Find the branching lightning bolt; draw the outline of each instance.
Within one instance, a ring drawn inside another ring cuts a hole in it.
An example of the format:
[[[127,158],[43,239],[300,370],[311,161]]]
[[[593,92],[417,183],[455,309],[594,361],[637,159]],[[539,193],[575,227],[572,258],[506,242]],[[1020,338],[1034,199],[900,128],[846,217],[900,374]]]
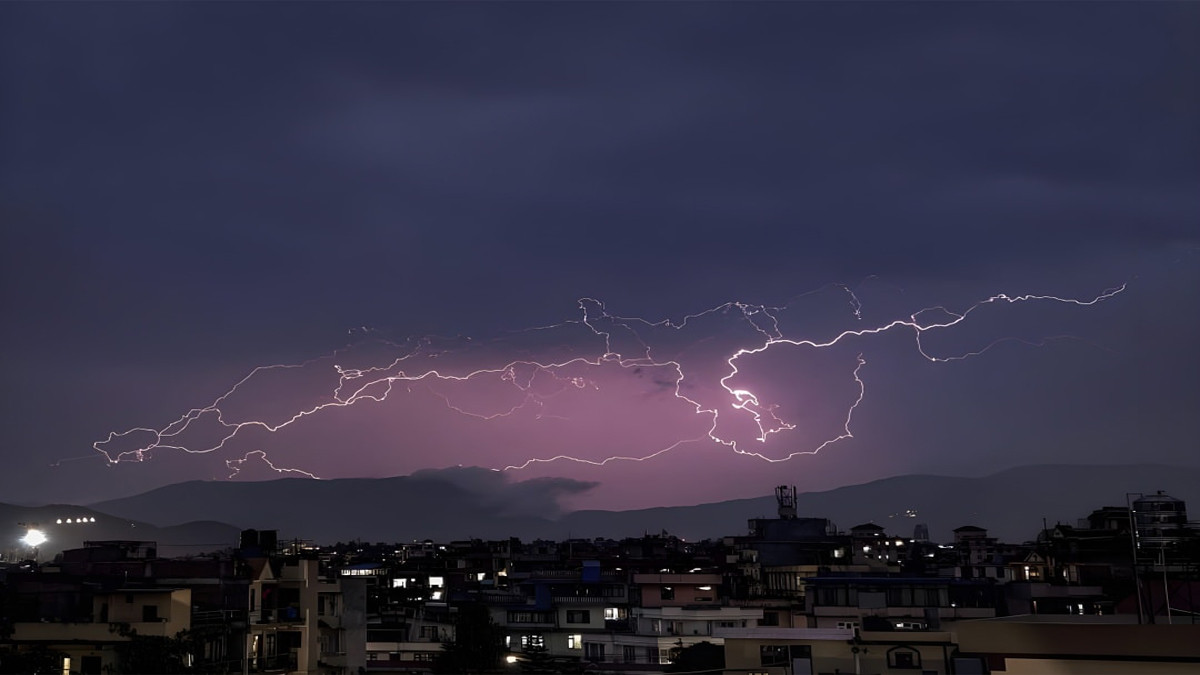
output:
[[[267,452],[260,450],[246,452],[241,459],[231,460],[227,460],[226,464],[233,472],[227,477],[232,480],[240,473],[242,465],[249,461],[252,456],[256,456],[259,460],[263,462],[272,470],[282,475],[295,474],[319,481],[320,477],[312,473],[298,469],[278,467],[267,457]]]
[[[529,333],[573,326],[583,328],[601,344],[591,354],[555,361],[516,358],[494,368],[476,368],[457,373],[450,368],[430,368],[421,362],[454,352],[430,339],[386,344],[405,353],[380,366],[348,367],[332,364],[338,382],[322,399],[273,422],[260,419],[228,420],[227,401],[256,378],[270,372],[315,367],[321,360],[335,358],[342,350],[297,364],[276,364],[256,367],[208,405],[190,410],[162,428],[139,427],[112,433],[92,445],[110,464],[147,460],[154,452],[173,450],[197,455],[221,451],[240,434],[255,428],[271,435],[314,415],[363,403],[384,403],[397,387],[411,393],[421,386],[456,413],[484,420],[503,418],[529,408],[538,408],[536,419],[556,417],[540,411],[556,393],[537,392],[534,382],[548,377],[563,390],[602,387],[599,381],[571,373],[578,368],[617,367],[634,373],[645,367],[672,372],[671,394],[705,420],[706,431],[656,449],[592,459],[565,454],[527,459],[495,470],[521,470],[537,464],[565,461],[601,467],[617,461],[646,461],[690,443],[708,441],[727,447],[737,454],[770,462],[782,462],[803,454],[815,454],[836,443],[853,437],[852,426],[855,412],[867,393],[862,374],[867,362],[860,351],[852,375],[858,394],[846,411],[839,433],[812,446],[773,456],[745,448],[719,430],[722,409],[684,391],[691,382],[681,358],[658,358],[653,340],[645,336],[656,331],[681,331],[698,321],[732,316],[749,329],[755,343],[738,348],[724,358],[723,375],[713,381],[694,384],[719,387],[729,407],[727,415],[748,415],[758,429],[757,441],[764,444],[770,436],[794,430],[797,425],[776,415],[775,405],[761,403],[754,390],[734,386],[741,360],[787,346],[820,351],[852,340],[897,331],[911,331],[916,353],[930,362],[946,363],[979,356],[1006,340],[1032,345],[1045,343],[1002,337],[977,350],[936,356],[925,346],[923,336],[960,325],[985,306],[1038,302],[1091,306],[1124,292],[1125,284],[1086,299],[1041,295],[992,295],[958,312],[936,305],[876,326],[846,330],[822,341],[784,336],[780,316],[786,308],[731,301],[675,321],[611,315],[602,302],[587,297],[579,301],[580,319],[519,331]],[[432,383],[462,383],[495,376],[522,395],[517,403],[497,412],[481,413],[455,402],[451,395],[428,387]],[[301,469],[277,466],[259,449],[225,462],[235,477],[253,456],[277,472],[318,477]],[[216,441],[197,448],[177,439],[195,424],[215,423],[220,432]],[[846,293],[854,320],[862,322],[862,304],[852,288],[835,285]],[[143,435],[148,439],[133,449],[111,452],[108,445]],[[364,335],[375,331],[365,327],[349,332]],[[465,344],[483,345],[465,337]]]

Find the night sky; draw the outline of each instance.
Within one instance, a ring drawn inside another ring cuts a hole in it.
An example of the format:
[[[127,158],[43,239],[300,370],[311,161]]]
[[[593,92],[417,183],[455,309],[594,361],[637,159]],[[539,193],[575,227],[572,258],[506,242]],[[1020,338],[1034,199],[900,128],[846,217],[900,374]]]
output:
[[[1177,3],[109,3],[0,4],[0,199],[4,413],[0,434],[0,502],[90,502],[183,480],[401,475],[456,466],[492,468],[560,496],[568,507],[626,508],[761,496],[782,482],[813,491],[904,473],[977,475],[1029,463],[1200,463],[1200,4]]]

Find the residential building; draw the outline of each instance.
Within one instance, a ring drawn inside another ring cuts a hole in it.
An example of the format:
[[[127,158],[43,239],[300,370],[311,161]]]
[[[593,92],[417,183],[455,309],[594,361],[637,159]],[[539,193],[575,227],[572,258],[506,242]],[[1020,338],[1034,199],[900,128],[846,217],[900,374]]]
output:
[[[249,630],[247,657],[251,671],[282,668],[294,673],[318,673],[336,675],[355,672],[366,665],[365,582],[354,577],[332,578],[321,575],[318,559],[302,557],[280,558],[253,558],[247,562],[253,571],[249,591]]]
[[[93,595],[89,616],[67,621],[16,621],[11,624],[12,633],[7,640],[19,649],[42,648],[62,655],[62,672],[89,675],[118,671],[120,667],[118,645],[129,643],[137,637],[174,638],[191,627],[191,593],[188,589],[125,588]]]

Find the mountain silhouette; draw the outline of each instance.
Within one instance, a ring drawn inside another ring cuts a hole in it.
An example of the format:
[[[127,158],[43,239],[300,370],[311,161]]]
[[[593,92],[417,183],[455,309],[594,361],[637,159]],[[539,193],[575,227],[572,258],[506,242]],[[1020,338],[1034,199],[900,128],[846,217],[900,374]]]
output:
[[[90,505],[95,511],[160,527],[196,521],[217,521],[241,528],[276,529],[282,538],[298,538],[323,543],[354,540],[396,542],[429,539],[444,541],[456,539],[633,537],[664,531],[689,540],[744,534],[750,517],[776,517],[774,486],[763,486],[767,496],[695,505],[619,511],[587,510],[558,515],[551,506],[562,488],[552,482],[507,483],[503,478],[465,484],[446,472],[428,471],[406,477],[317,480],[291,478],[261,482],[225,482],[193,481],[163,487],[139,495]],[[1101,506],[1125,506],[1127,492],[1152,493],[1158,489],[1200,507],[1200,467],[1140,465],[1043,465],[1019,467],[977,478],[924,475],[898,476],[821,492],[801,493],[797,500],[798,516],[831,518],[843,531],[863,522],[876,522],[893,535],[909,537],[917,524],[926,524],[933,540],[948,541],[955,526],[980,525],[1005,542],[1033,540],[1044,522],[1073,524]]]

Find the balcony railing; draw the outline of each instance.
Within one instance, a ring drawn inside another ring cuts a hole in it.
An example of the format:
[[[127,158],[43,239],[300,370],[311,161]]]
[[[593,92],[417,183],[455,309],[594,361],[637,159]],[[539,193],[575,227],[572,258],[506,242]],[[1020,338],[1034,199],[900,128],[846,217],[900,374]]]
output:
[[[298,607],[291,606],[280,608],[266,608],[250,613],[253,623],[260,624],[288,624],[307,623],[308,616],[307,611]]]
[[[622,597],[586,596],[552,596],[552,601],[556,604],[575,604],[602,605],[616,603],[622,603],[626,600]]]
[[[252,663],[249,669],[253,672],[260,671],[282,670],[289,672],[297,669],[298,665],[298,660],[295,654],[280,654],[282,655],[252,658]]]

